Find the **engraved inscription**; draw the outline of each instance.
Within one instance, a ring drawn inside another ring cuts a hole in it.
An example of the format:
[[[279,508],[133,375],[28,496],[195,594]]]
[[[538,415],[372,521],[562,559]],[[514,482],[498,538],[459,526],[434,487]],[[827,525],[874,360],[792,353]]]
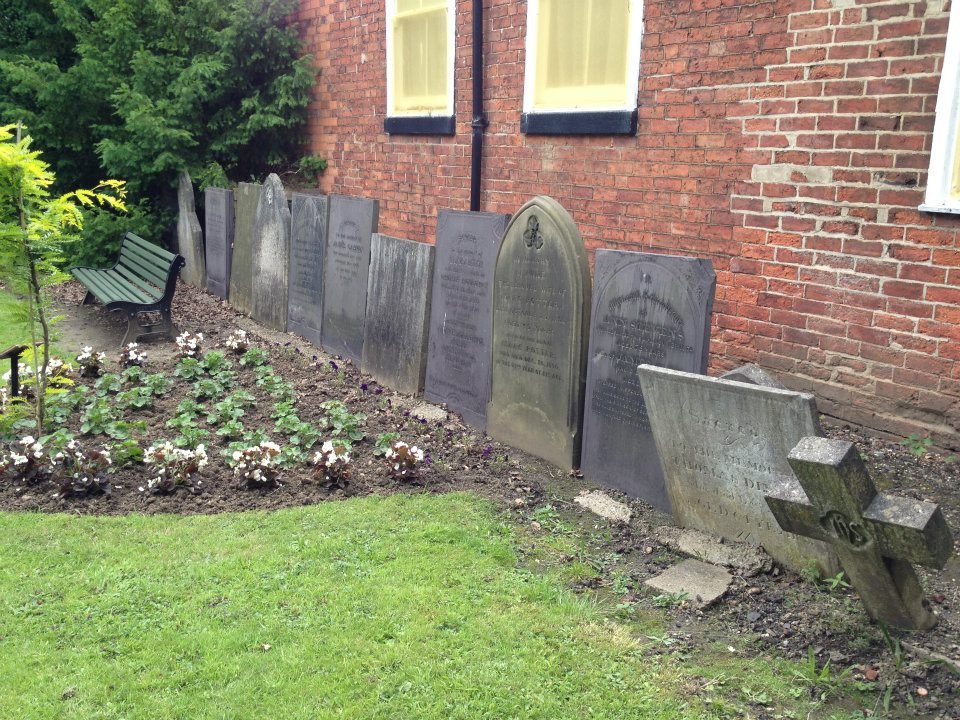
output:
[[[299,218],[297,234],[292,245],[293,261],[291,271],[294,303],[301,307],[310,306],[319,307],[322,303],[322,274],[323,270],[322,251],[319,244],[323,235],[323,228],[318,226],[317,211],[311,199],[301,211],[306,217]]]
[[[485,351],[486,342],[477,325],[478,319],[487,305],[489,293],[489,278],[485,271],[478,238],[470,233],[459,235],[452,245],[451,254],[447,264],[440,273],[440,288],[443,294],[445,307],[438,344],[440,354],[449,376],[431,376],[431,386],[452,391],[474,400],[478,397],[477,384],[465,381],[474,371]]]
[[[591,412],[608,420],[627,424],[643,431],[650,431],[650,426],[636,369],[639,364],[666,365],[668,357],[678,354],[691,356],[695,349],[685,340],[683,318],[674,307],[648,289],[633,291],[611,299],[602,318],[595,322],[594,332],[597,339],[596,361],[601,361],[599,368],[603,377],[596,381],[592,397]],[[644,279],[648,283],[651,277],[645,274]]]
[[[569,290],[534,284],[538,274],[545,274],[548,261],[540,257],[514,258],[514,265],[524,269],[515,276],[523,280],[507,279],[498,283],[496,302],[497,322],[506,328],[493,360],[496,366],[539,378],[557,381],[562,379],[560,360],[556,355],[553,342],[556,333],[568,322]]]
[[[344,221],[338,227],[334,235],[334,239],[330,246],[330,259],[334,272],[341,283],[348,284],[355,282],[360,278],[363,247],[363,242],[358,225],[352,221]]]
[[[855,548],[862,548],[869,544],[871,538],[863,525],[852,521],[845,515],[838,511],[829,511],[820,518],[820,524],[829,534]]]

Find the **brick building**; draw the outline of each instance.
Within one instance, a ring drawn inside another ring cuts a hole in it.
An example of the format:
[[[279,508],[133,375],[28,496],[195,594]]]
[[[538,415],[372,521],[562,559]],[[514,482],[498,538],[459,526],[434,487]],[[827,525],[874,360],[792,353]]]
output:
[[[960,214],[960,103],[960,18],[955,17],[948,42],[950,3],[944,0],[646,0],[483,0],[483,105],[488,124],[483,139],[479,209],[511,213],[533,195],[550,194],[571,211],[590,250],[604,247],[709,257],[718,274],[711,352],[712,373],[751,361],[775,372],[787,386],[816,393],[821,412],[901,437],[917,432],[960,449]],[[473,63],[472,0],[301,0],[303,34],[320,70],[310,122],[310,150],[329,159],[323,191],[379,198],[381,232],[432,243],[438,208],[470,208]]]

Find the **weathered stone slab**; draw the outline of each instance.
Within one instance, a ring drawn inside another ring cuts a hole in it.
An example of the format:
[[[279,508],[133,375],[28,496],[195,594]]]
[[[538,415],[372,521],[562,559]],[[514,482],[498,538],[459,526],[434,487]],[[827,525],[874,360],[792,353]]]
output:
[[[659,591],[675,595],[685,594],[689,600],[699,606],[709,606],[721,598],[726,592],[732,581],[732,576],[725,569],[694,559],[687,559],[658,575],[645,581],[645,584]]]
[[[795,481],[786,456],[803,436],[821,435],[814,396],[643,365],[638,372],[674,515],[678,525],[699,529],[732,540],[760,545],[778,562],[795,570],[805,569],[813,562],[826,573],[836,567],[835,555],[824,543],[783,532],[763,499],[773,485]]]
[[[234,235],[234,199],[232,190],[217,188],[206,188],[205,193],[205,243],[207,278],[207,290],[222,299],[228,298]]]
[[[670,504],[637,373],[637,365],[648,364],[702,374],[707,370],[712,305],[716,278],[709,260],[599,249],[596,254],[593,304],[587,374],[582,468],[585,478],[643,499],[659,509],[670,512]]]
[[[444,403],[471,425],[483,429],[486,423],[486,407],[490,397],[491,334],[493,274],[497,256],[509,216],[502,214],[441,210],[438,217],[436,244],[436,256],[424,396],[431,402]]]
[[[434,246],[379,234],[373,234],[361,366],[362,371],[372,375],[381,383],[407,395],[416,395],[422,390],[426,369],[427,325],[431,302],[431,279],[433,272]]]
[[[329,208],[328,197],[321,195],[308,195],[293,193],[291,205],[291,241],[289,279],[289,300],[287,324],[289,330],[305,338],[316,345],[320,346],[323,299],[323,273]]]
[[[676,551],[714,565],[720,565],[738,570],[743,575],[747,577],[768,572],[772,569],[772,559],[760,546],[743,543],[732,542],[694,529],[663,526],[656,529],[656,537],[664,545]]]
[[[178,253],[184,257],[186,264],[179,275],[188,284],[202,289],[206,287],[206,274],[204,252],[203,232],[196,211],[194,190],[192,181],[187,171],[181,171],[179,175],[178,196],[178,214],[177,229]]]
[[[330,200],[330,215],[324,264],[323,317],[321,330],[322,346],[329,352],[360,363],[362,355],[367,296],[371,238],[378,225],[378,200],[331,195]]]
[[[826,542],[836,551],[844,571],[873,619],[897,627],[913,630],[926,630],[936,623],[936,616],[931,612],[911,563],[917,563],[942,569],[952,553],[953,537],[938,506],[932,503],[878,493],[856,448],[848,442],[820,437],[805,437],[791,450],[788,460],[799,482],[781,482],[768,492],[766,500],[782,529]]]
[[[757,365],[753,364],[746,364],[733,369],[721,375],[720,378],[723,379],[781,389],[786,389],[784,385],[770,373]]]
[[[288,302],[288,276],[290,245],[290,211],[281,181],[276,174],[270,174],[263,185],[256,213],[254,227],[252,317],[271,328],[282,331],[286,329]]]
[[[626,504],[616,501],[604,492],[598,491],[585,491],[574,497],[574,503],[590,511],[599,516],[614,522],[629,524],[632,517],[632,512]]]
[[[553,199],[542,195],[526,203],[510,221],[496,263],[494,282],[491,400],[487,411],[487,430],[490,435],[568,470],[580,464],[583,403],[591,290],[589,270],[583,239],[569,214]]]
[[[253,268],[254,226],[262,188],[260,184],[240,183],[234,192],[235,200],[234,245],[231,266],[229,301],[234,308],[247,314],[251,314],[253,307]]]

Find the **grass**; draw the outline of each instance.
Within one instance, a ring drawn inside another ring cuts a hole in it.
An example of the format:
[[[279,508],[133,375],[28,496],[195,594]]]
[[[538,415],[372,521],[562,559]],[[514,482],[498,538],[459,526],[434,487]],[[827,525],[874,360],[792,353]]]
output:
[[[464,494],[364,498],[276,512],[193,516],[90,517],[0,513],[0,707],[0,717],[31,718],[402,718],[712,718],[741,716],[740,688],[698,680],[711,673],[748,678],[753,692],[775,700],[790,697],[790,672],[745,659],[718,656],[717,665],[685,669],[683,654],[649,654],[650,638],[607,620],[601,606],[565,590],[557,576],[518,569],[514,533],[483,500]]]
[[[0,288],[0,351],[14,344],[30,344],[30,332],[27,313],[25,306],[20,304],[12,293],[5,289]]]
[[[604,623],[599,611],[547,578],[516,570],[511,534],[482,501],[463,495],[361,499],[277,512],[188,517],[144,516],[113,518],[4,514],[0,521],[0,718],[236,718],[240,717],[347,718],[664,718],[703,717],[675,697],[676,673],[669,662],[652,665],[632,639]]]

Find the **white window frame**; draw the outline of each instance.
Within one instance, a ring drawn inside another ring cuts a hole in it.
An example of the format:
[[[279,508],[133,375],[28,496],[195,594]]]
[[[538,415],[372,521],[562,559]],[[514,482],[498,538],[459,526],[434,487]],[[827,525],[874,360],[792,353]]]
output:
[[[447,100],[445,109],[428,111],[424,110],[400,111],[394,111],[394,79],[395,75],[394,34],[394,20],[396,13],[397,0],[386,0],[386,61],[387,83],[387,117],[437,117],[454,116],[454,90],[456,47],[455,42],[456,12],[456,0],[447,0]]]
[[[930,164],[924,203],[919,208],[924,211],[960,214],[960,194],[954,195],[951,191],[960,152],[960,5],[954,2],[950,15],[946,46],[938,95]]]
[[[595,105],[568,107],[537,107],[534,103],[534,97],[537,73],[538,50],[537,31],[540,14],[540,0],[528,0],[527,7],[526,50],[523,109],[525,113],[538,114],[613,111],[634,111],[637,107],[642,40],[644,32],[643,0],[628,0],[629,12],[627,87],[626,96],[622,104],[608,105]]]

